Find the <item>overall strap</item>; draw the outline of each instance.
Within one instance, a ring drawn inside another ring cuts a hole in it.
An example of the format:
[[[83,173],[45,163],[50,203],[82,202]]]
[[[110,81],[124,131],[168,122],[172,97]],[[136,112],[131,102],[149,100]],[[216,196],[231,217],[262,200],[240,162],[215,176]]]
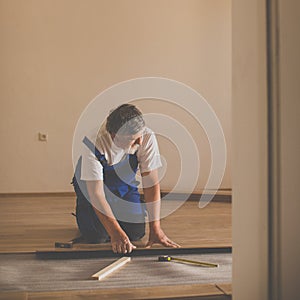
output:
[[[107,161],[105,157],[106,156],[100,153],[100,152],[92,142],[85,136],[83,140],[83,143],[94,153],[96,157],[102,165],[103,167],[107,166]]]

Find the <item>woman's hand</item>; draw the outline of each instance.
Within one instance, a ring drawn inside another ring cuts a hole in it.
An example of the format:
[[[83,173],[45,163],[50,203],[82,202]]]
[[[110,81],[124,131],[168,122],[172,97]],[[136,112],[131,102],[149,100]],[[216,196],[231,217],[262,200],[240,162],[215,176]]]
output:
[[[114,253],[124,253],[124,254],[132,252],[132,250],[136,248],[137,247],[133,245],[124,231],[118,231],[111,235],[111,241],[112,249]]]

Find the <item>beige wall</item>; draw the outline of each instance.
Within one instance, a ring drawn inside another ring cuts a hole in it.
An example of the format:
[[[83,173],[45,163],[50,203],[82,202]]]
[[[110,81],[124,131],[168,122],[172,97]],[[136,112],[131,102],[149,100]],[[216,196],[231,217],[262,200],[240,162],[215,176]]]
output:
[[[266,2],[261,0],[233,0],[232,5],[232,11],[233,45],[232,49],[233,61],[232,113],[233,119],[233,160],[232,164],[233,176],[233,292],[233,300],[264,300],[268,299],[268,168],[268,146],[267,142],[268,136],[267,130],[268,120],[267,104],[266,41]]]
[[[300,147],[299,124],[300,106],[299,102],[300,90],[299,80],[300,76],[300,39],[298,31],[300,24],[300,3],[295,1],[277,0],[267,1],[255,0],[237,0],[232,2],[233,8],[233,87],[232,91],[233,119],[233,230],[233,299],[280,300],[299,299],[300,255],[299,217],[300,205],[298,188],[300,175]],[[267,2],[270,9],[271,30],[269,31],[271,40],[271,52],[267,52],[266,46]],[[266,53],[269,53],[271,69],[268,86],[266,69],[267,63]]]
[[[124,1],[34,0],[23,1],[13,0],[0,0],[0,39],[1,43],[0,68],[1,125],[0,192],[50,192],[71,191],[70,180],[72,173],[71,145],[74,129],[81,112],[94,97],[106,88],[121,81],[144,76],[162,76],[180,81],[192,87],[204,96],[216,112],[223,126],[229,153],[231,141],[230,127],[231,69],[231,29],[230,0],[171,0],[153,0],[149,1],[131,0]],[[206,137],[192,121],[176,111],[174,115],[183,120],[190,129],[200,150],[201,164],[201,176],[195,190],[201,190],[204,186],[208,175],[210,163],[210,153]],[[169,169],[162,183],[162,190],[169,190],[175,181],[178,167],[178,155],[170,150],[168,143],[162,140],[161,150],[168,159],[169,165],[174,167]],[[228,155],[228,164],[221,188],[231,188],[230,169],[230,155]],[[48,143],[39,142],[36,135],[39,131],[48,133]],[[163,107],[150,107],[148,103],[142,103],[140,107],[148,112],[154,109],[164,111]]]
[[[278,251],[279,283],[279,295],[277,299],[297,299],[299,295],[300,261],[299,257],[300,249],[300,236],[299,234],[300,222],[299,214],[300,210],[299,191],[298,191],[300,175],[300,159],[299,155],[300,151],[299,119],[300,113],[300,87],[299,83],[300,73],[300,61],[299,57],[300,49],[300,38],[299,34],[300,22],[300,5],[299,1],[289,1],[279,0],[279,32],[280,50],[279,63],[280,73],[279,80],[280,84],[279,103],[280,110],[279,143],[280,175],[278,179],[280,195],[280,200],[279,213],[277,221],[279,225],[278,240],[280,244]]]

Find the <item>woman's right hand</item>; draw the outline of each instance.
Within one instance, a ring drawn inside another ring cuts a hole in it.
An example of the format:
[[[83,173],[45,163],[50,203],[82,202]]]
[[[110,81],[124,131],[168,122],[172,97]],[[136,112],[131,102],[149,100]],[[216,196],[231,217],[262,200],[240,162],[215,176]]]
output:
[[[132,252],[132,250],[136,248],[137,247],[133,245],[124,231],[117,231],[111,235],[111,241],[112,249],[114,253],[124,253],[124,254]]]

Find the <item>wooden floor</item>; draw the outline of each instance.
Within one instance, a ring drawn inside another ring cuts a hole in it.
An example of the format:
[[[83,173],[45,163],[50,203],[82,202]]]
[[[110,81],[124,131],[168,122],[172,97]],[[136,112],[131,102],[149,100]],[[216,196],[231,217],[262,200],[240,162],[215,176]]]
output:
[[[70,214],[74,211],[74,205],[75,201],[74,197],[6,197],[0,199],[0,253],[7,252],[28,252],[53,248],[55,241],[68,241],[78,234],[75,217]],[[212,202],[203,209],[198,208],[198,202],[194,201],[188,201],[176,211],[161,221],[163,228],[167,235],[183,247],[226,247],[231,246],[231,203]],[[108,249],[111,245],[107,244],[99,247]],[[142,242],[137,244],[142,247]],[[146,242],[147,238],[142,241]]]
[[[75,217],[70,214],[74,211],[75,197],[55,197],[51,196],[41,197],[14,197],[4,197],[0,198],[0,253],[27,252],[33,252],[37,250],[43,250],[54,249],[54,242],[59,241],[63,242],[74,238],[78,233]],[[216,202],[212,202],[203,209],[198,209],[198,202],[194,201],[187,201],[175,212],[162,220],[162,226],[167,235],[183,247],[229,247],[232,245],[231,240],[231,203]],[[99,296],[99,292],[77,292],[67,291],[63,297],[67,299],[73,295],[71,299],[95,299]],[[14,294],[18,298],[8,298],[14,295],[5,293],[6,295],[0,295],[0,300],[4,296],[8,299],[38,299],[38,295],[34,293],[29,297],[27,292],[25,298],[23,293]],[[78,245],[77,248],[110,249],[110,244],[102,245]],[[43,295],[43,299],[58,299],[62,296],[61,292],[57,293],[50,292]],[[214,295],[221,296],[227,294],[220,291],[218,286],[219,294],[209,293],[205,293],[202,287],[194,287],[195,290],[200,289],[198,295]],[[114,293],[129,293],[133,299],[133,291],[121,290]],[[142,241],[137,243],[137,247],[142,247],[147,240],[147,236]],[[223,286],[229,295],[231,292],[231,286],[228,284]],[[135,291],[135,295],[142,297],[143,292]],[[155,294],[151,294],[153,299],[157,298]],[[187,295],[193,296],[192,290]],[[161,247],[157,245],[154,247]]]

